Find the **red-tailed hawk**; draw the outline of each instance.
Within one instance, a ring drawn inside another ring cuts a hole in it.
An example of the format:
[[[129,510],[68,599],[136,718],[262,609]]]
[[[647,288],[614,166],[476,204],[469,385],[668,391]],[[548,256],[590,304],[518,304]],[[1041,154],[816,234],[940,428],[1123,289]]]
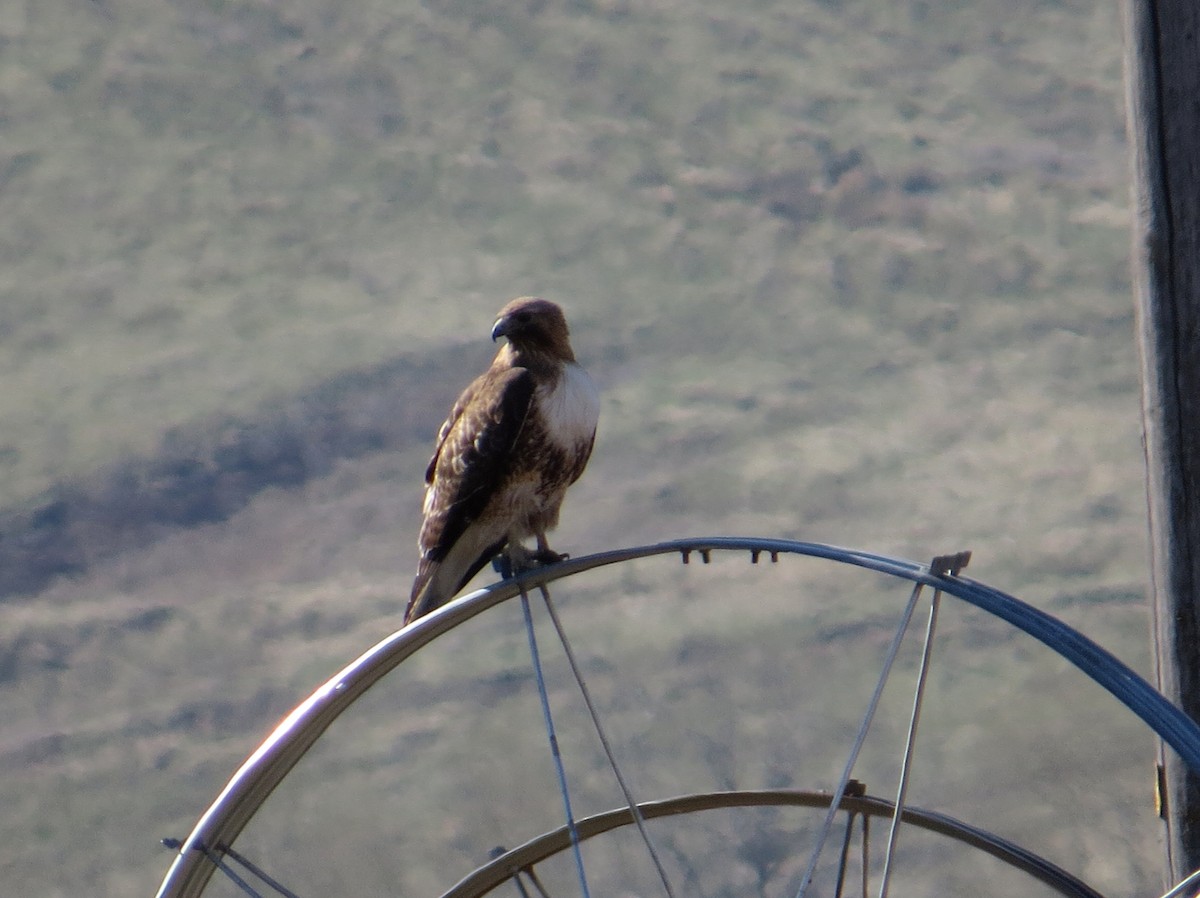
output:
[[[439,433],[436,448],[425,474],[424,520],[419,538],[420,560],[404,622],[410,622],[452,599],[487,562],[504,549],[515,569],[562,558],[549,549],[545,533],[556,526],[566,490],[582,473],[592,450],[599,412],[599,393],[574,357],[563,312],[556,304],[538,298],[522,297],[502,308],[491,332],[493,340],[507,337],[488,370],[471,383],[456,402]],[[536,536],[537,549],[532,553],[521,546],[521,540]]]

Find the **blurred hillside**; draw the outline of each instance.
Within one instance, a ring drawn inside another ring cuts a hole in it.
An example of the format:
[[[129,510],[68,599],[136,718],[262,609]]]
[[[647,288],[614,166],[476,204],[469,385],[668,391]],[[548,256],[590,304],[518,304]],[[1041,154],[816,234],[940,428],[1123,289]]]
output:
[[[396,625],[412,569],[422,470],[447,403],[488,357],[491,316],[511,296],[538,292],[567,307],[577,350],[606,393],[601,431],[592,467],[570,497],[555,545],[574,554],[692,533],[754,533],[842,543],[917,558],[969,546],[973,575],[1059,614],[1144,671],[1144,508],[1130,289],[1118,10],[1073,0],[1004,3],[850,0],[742,4],[590,2],[149,2],[145,0],[23,0],[0,9],[0,405],[0,486],[2,783],[11,812],[0,863],[22,894],[148,893],[170,860],[154,839],[181,834],[274,721],[327,675]],[[1117,891],[1152,893],[1158,869],[1152,813],[1139,806],[1143,829],[1081,854]],[[1148,799],[1151,741],[1135,728],[1104,763],[1114,795]],[[1011,729],[1055,727],[1056,714],[1013,700]],[[1055,671],[1046,661],[998,679],[1018,689]],[[1047,779],[1072,764],[1047,757]],[[982,640],[1010,663],[1024,656]]]

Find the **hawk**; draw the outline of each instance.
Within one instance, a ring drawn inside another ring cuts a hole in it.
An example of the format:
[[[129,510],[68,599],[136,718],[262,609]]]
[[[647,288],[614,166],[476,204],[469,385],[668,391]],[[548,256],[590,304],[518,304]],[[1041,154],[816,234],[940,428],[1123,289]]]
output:
[[[558,305],[540,298],[522,297],[509,302],[500,312],[491,332],[493,341],[506,337],[490,367],[470,384],[455,403],[438,436],[435,450],[425,473],[424,517],[419,539],[420,559],[404,621],[409,623],[452,599],[487,562],[503,550],[515,570],[562,559],[547,544],[546,533],[556,526],[566,489],[582,475],[593,447],[600,405],[598,390],[574,356],[564,315]],[[535,536],[537,548],[531,552],[520,543]]]

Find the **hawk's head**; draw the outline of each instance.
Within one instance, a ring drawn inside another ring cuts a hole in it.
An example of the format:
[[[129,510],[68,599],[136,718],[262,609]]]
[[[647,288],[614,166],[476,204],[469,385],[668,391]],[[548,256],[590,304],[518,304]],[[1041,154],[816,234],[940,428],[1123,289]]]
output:
[[[541,353],[548,353],[564,360],[573,360],[574,356],[570,345],[568,329],[564,314],[559,306],[549,301],[534,297],[521,297],[510,302],[500,311],[491,333],[493,341],[505,336],[515,349]]]

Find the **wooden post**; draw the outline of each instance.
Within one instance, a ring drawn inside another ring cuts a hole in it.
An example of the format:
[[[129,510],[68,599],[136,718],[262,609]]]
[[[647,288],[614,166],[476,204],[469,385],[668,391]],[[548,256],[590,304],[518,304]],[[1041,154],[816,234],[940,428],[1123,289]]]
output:
[[[1135,285],[1143,384],[1143,413],[1148,491],[1154,633],[1159,690],[1194,719],[1200,719],[1200,43],[1200,4],[1195,0],[1125,0],[1126,68],[1129,133],[1133,154],[1136,209],[1133,280]],[[1160,747],[1160,800],[1167,831],[1168,881],[1175,883],[1200,866],[1200,771],[1189,771],[1172,751]]]

